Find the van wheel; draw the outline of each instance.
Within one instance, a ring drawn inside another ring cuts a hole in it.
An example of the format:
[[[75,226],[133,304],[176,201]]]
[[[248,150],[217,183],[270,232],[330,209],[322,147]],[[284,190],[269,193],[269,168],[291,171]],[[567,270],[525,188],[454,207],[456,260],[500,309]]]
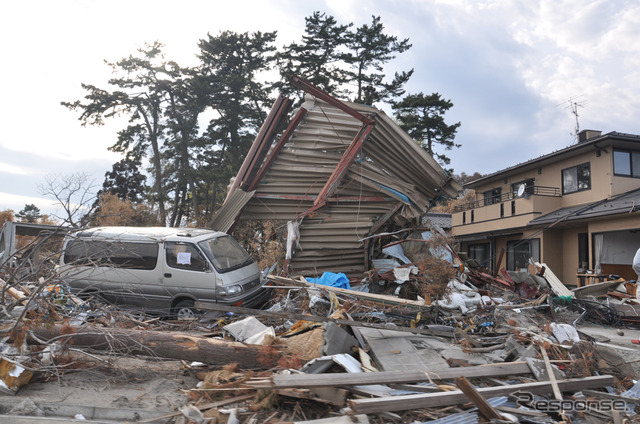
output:
[[[190,300],[183,300],[178,302],[174,308],[174,314],[175,318],[180,319],[190,319],[195,318],[197,314],[197,310],[194,306],[194,301]]]

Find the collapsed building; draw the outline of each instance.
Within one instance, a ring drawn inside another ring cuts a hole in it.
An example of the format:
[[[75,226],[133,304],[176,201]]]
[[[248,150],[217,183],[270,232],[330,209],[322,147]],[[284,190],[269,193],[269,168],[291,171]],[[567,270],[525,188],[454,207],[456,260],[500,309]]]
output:
[[[369,268],[371,255],[368,237],[374,234],[390,222],[405,223],[417,221],[440,196],[456,196],[460,187],[422,147],[406,134],[385,112],[372,107],[341,101],[295,76],[292,84],[306,92],[305,100],[283,132],[279,134],[293,102],[284,96],[277,99],[229,190],[226,201],[212,222],[212,228],[230,233],[240,220],[274,220],[287,225],[287,250],[286,265],[297,273],[318,275],[325,271],[339,271],[349,274],[361,273]]]

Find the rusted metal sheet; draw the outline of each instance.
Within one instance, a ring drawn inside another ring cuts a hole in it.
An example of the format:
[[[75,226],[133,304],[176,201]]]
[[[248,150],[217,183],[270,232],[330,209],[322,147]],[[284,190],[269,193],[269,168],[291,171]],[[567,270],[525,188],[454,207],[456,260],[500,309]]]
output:
[[[231,192],[224,204],[224,206],[214,217],[209,226],[213,229],[218,231],[227,232],[232,228],[241,212],[243,209],[253,196],[254,192],[245,192],[241,190],[236,190]]]
[[[229,198],[220,212],[226,216],[225,220],[242,210],[238,219],[278,220],[284,223],[288,221],[300,221],[300,245],[302,249],[295,252],[291,261],[293,271],[306,275],[320,274],[324,271],[354,273],[364,271],[366,266],[365,244],[362,239],[381,226],[396,213],[410,219],[424,215],[434,198],[443,194],[455,195],[460,186],[453,183],[433,158],[392,121],[384,112],[371,107],[340,101],[300,80],[300,86],[308,92],[302,107],[278,141],[272,145],[262,143],[253,153],[255,160],[249,162],[241,178],[247,179],[243,187],[255,188],[255,195],[245,204],[238,206],[245,198]]]

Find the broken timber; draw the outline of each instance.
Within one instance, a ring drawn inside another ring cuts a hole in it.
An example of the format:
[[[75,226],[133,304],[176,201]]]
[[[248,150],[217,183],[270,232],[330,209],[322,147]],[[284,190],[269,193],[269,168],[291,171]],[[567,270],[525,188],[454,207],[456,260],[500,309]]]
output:
[[[527,374],[532,373],[527,362],[517,362],[444,369],[438,372],[432,371],[407,371],[401,372],[391,371],[356,373],[306,374],[276,375],[269,378],[258,378],[247,381],[247,385],[253,388],[283,388],[298,387],[302,388],[386,384],[393,384],[419,382],[425,382],[450,379],[462,376],[469,378],[492,376],[492,377]]]
[[[391,327],[382,324],[344,319],[335,319],[326,317],[310,315],[297,314],[285,312],[274,312],[256,309],[224,305],[211,302],[204,302],[200,301],[195,303],[196,309],[209,310],[213,310],[227,312],[233,312],[238,314],[257,315],[286,319],[292,319],[305,321],[322,322],[332,322],[338,324],[350,326],[373,328],[385,330],[404,332],[434,336],[451,337],[455,337],[455,330],[447,331],[432,329],[401,327],[397,326]]]
[[[405,410],[421,408],[438,407],[453,405],[468,402],[467,397],[461,390],[447,392],[397,396],[368,399],[351,400],[349,404],[352,410],[357,413],[374,413]],[[535,394],[546,394],[552,392],[551,384],[547,382],[537,382],[494,387],[480,388],[476,390],[485,397],[502,396],[512,394],[519,391],[523,391]],[[613,376],[607,375],[557,381],[560,391],[578,391],[585,389],[607,386],[613,384],[614,380]]]
[[[213,365],[225,365],[231,363],[238,363],[241,368],[250,369],[268,369],[275,365],[280,357],[278,350],[268,346],[249,345],[233,341],[226,341],[181,333],[169,333],[165,332],[110,328],[93,326],[71,327],[58,325],[51,328],[41,327],[31,330],[37,338],[49,340],[55,338],[67,341],[75,347],[89,347],[97,350],[116,351],[121,353],[145,355],[189,361],[197,361]],[[74,332],[69,335],[70,327]]]
[[[464,376],[455,378],[455,384],[478,409],[481,415],[488,420],[503,420],[504,418],[473,386]]]
[[[426,309],[430,309],[430,305],[426,304],[422,301],[399,298],[395,296],[392,296],[369,293],[335,287],[309,283],[301,276],[299,280],[295,279],[271,275],[267,278],[271,282],[277,285],[294,285],[300,287],[320,289],[351,296],[357,297],[363,300],[387,306],[404,306],[421,308]]]

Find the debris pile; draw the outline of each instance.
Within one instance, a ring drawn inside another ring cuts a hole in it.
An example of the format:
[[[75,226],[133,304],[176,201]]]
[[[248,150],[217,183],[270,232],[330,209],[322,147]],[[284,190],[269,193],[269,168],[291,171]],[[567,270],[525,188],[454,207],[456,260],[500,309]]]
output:
[[[451,248],[435,252],[420,231],[412,231],[400,242],[377,243],[388,258],[374,260],[374,268],[358,279],[338,273],[317,278],[268,276],[271,299],[261,310],[203,302],[195,303],[203,314],[194,319],[172,320],[103,304],[97,299],[80,300],[71,294],[63,281],[42,278],[36,283],[1,280],[3,301],[2,340],[0,347],[0,413],[6,415],[40,415],[148,423],[252,423],[431,422],[608,422],[637,421],[635,409],[640,402],[640,384],[635,381],[640,349],[632,343],[638,321],[635,283],[615,280],[569,291],[544,264],[531,262],[528,272],[502,272],[498,277],[460,262]],[[30,387],[50,381],[64,386],[65,379],[78,372],[113,373],[119,362],[147,358],[139,370],[160,360],[172,365],[186,386],[178,387],[163,379],[153,390],[170,390],[181,396],[167,403],[145,404],[143,398],[128,396],[91,411],[81,402],[48,404],[36,398]],[[602,329],[627,342],[621,345],[603,339]],[[442,268],[435,278],[434,267]]]

